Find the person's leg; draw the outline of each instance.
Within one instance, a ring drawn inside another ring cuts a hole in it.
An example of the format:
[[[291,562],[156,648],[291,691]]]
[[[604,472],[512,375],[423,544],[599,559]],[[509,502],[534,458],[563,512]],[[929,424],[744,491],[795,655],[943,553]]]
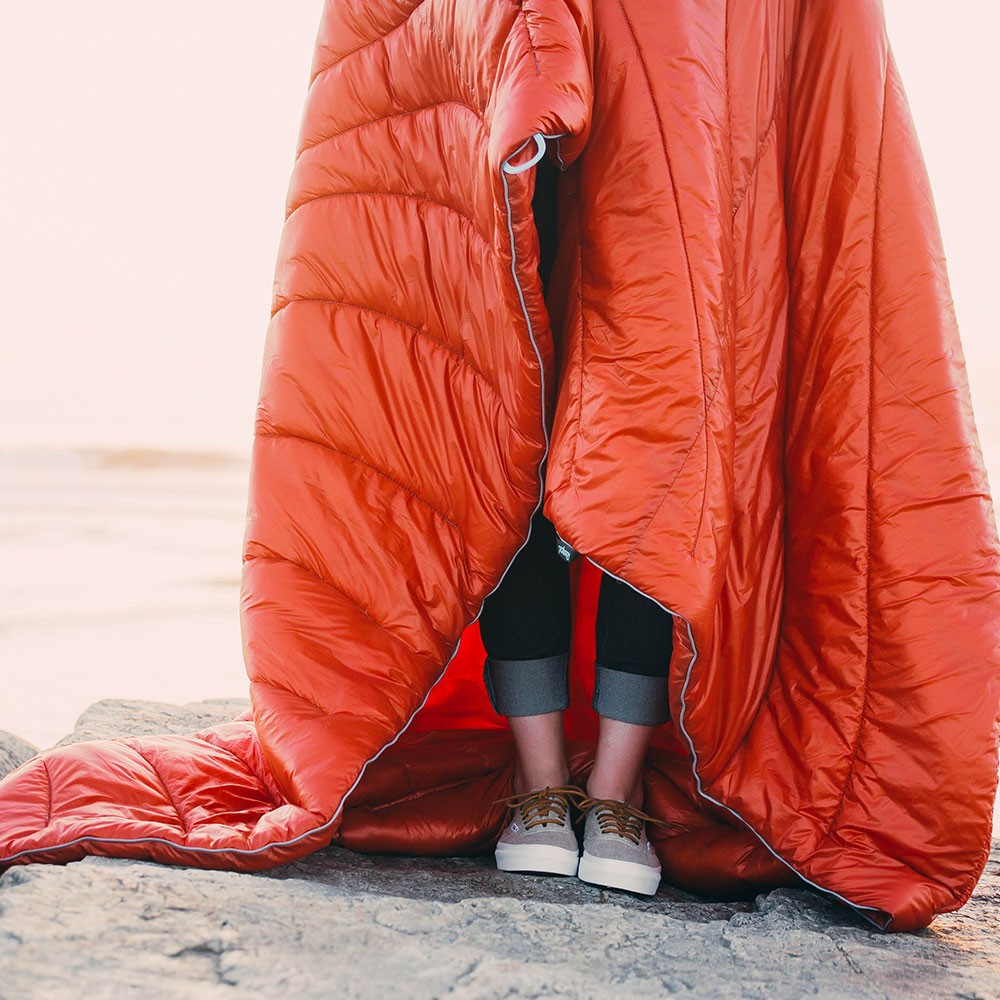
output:
[[[514,794],[502,801],[514,810],[495,847],[496,867],[507,872],[534,872],[572,876],[578,871],[579,846],[572,822],[570,802],[581,790],[569,787],[562,714],[569,704],[568,666],[571,631],[570,583],[567,564],[557,554],[555,528],[538,510],[534,516],[529,537],[513,559],[498,587],[487,597],[480,615],[480,631],[487,654],[483,669],[487,692],[495,710],[508,718],[515,745]]]
[[[587,793],[594,798],[623,801],[640,809],[643,804],[642,769],[651,735],[655,727],[637,725],[601,716],[599,736],[594,765],[587,783]]]
[[[596,649],[594,707],[600,717],[600,731],[594,766],[588,782],[588,794],[596,798],[623,801],[640,808],[642,804],[642,772],[646,751],[654,729],[669,719],[668,670],[673,648],[673,617],[656,603],[623,581],[602,572],[595,626]]]
[[[655,819],[641,810],[643,799],[642,776],[647,748],[654,728],[669,719],[667,692],[669,664],[672,652],[672,615],[627,584],[605,573],[601,580],[597,611],[594,707],[600,717],[600,730],[594,765],[587,784],[587,798],[580,804],[586,815],[583,850],[577,873],[584,882],[647,894],[656,893],[662,869],[644,826]]]
[[[557,554],[555,527],[538,509],[533,518],[529,538],[513,559],[498,587],[486,598],[480,616],[480,632],[487,655],[484,664],[484,680],[494,710],[508,718],[516,748],[515,791],[520,792],[543,787],[564,785],[568,778],[562,714],[569,704],[568,667],[571,632],[571,603],[568,564]]]
[[[569,769],[565,750],[563,712],[557,711],[540,715],[508,718],[515,743],[516,763],[513,784],[515,792],[520,793],[534,789],[565,786],[569,779]]]

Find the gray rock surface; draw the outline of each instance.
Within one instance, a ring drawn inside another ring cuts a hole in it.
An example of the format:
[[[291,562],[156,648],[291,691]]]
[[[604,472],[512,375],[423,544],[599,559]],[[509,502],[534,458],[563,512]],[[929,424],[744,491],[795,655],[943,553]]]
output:
[[[59,741],[59,745],[79,742],[84,740],[153,735],[160,733],[185,734],[237,718],[251,707],[248,699],[214,699],[182,705],[175,705],[139,700],[107,700],[97,701],[81,714],[72,733]]]
[[[182,705],[175,705],[139,700],[108,700],[97,701],[81,714],[72,733],[63,738],[57,745],[63,745],[94,739],[110,739],[122,737],[154,735],[158,733],[185,734],[237,718],[250,708],[249,699],[213,699]],[[38,753],[39,749],[20,737],[0,730],[0,779]]]
[[[20,737],[4,731],[0,731],[0,777],[12,771],[37,754],[38,748]]]
[[[996,847],[971,903],[916,934],[882,935],[840,905],[817,893],[781,888],[749,902],[706,903],[667,887],[651,900],[589,887],[576,880],[498,873],[489,857],[441,859],[364,855],[333,847],[280,869],[254,875],[167,867],[146,863],[92,858],[65,866],[34,865],[11,869],[0,880],[0,999],[147,996],[161,997],[310,997],[479,998],[552,996],[594,998],[662,996],[784,998],[1000,998],[1000,844]],[[241,702],[176,708],[141,704],[141,719],[124,719],[131,709],[105,701],[81,718],[97,736],[155,724],[160,732],[196,729],[214,712],[219,721],[239,715]]]

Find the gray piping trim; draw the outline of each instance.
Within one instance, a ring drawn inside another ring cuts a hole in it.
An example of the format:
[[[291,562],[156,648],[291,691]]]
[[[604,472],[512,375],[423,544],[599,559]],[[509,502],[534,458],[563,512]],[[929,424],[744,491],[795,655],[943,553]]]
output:
[[[431,692],[444,676],[461,643],[461,632],[458,641],[440,673],[417,708],[397,735],[364,764],[355,781],[345,793],[337,809],[327,822],[288,841],[274,842],[252,850],[233,848],[203,848],[181,845],[162,838],[140,838],[128,839],[93,837],[82,837],[60,845],[23,851],[0,860],[0,864],[8,864],[25,855],[60,850],[85,842],[106,843],[163,843],[183,852],[214,854],[233,854],[251,856],[276,848],[291,846],[330,827],[340,815],[348,798],[360,782],[368,766],[399,740],[428,699]],[[886,930],[891,920],[882,923],[864,912],[882,913],[878,908],[854,903],[842,895],[809,880],[787,861],[737,812],[704,791],[698,771],[698,758],[693,742],[684,725],[684,719],[687,707],[686,695],[698,653],[689,620],[675,611],[656,601],[661,608],[684,622],[693,653],[681,692],[681,710],[678,725],[691,750],[693,774],[698,793],[736,818],[753,833],[769,852],[813,888],[833,896],[857,912],[880,930]],[[504,160],[501,167],[511,251],[511,268],[529,335],[537,356],[542,377],[542,427],[546,445],[538,469],[540,490],[538,503],[531,515],[532,519],[544,500],[544,465],[549,446],[544,407],[544,371],[521,286],[516,271],[516,244],[514,236],[507,173],[520,171],[508,169],[510,160],[534,139],[539,148],[531,164],[537,163],[544,151],[544,139],[559,139],[564,134],[548,135],[537,133],[528,139]],[[614,578],[626,583],[639,593],[655,601],[652,597],[603,567],[588,555],[587,560]],[[531,526],[530,520],[528,534],[511,559],[491,593],[499,587],[517,554],[530,538]],[[485,596],[479,610],[466,627],[478,620],[485,602]]]
[[[603,571],[656,603],[665,611],[685,624],[689,641],[694,654],[689,662],[680,697],[681,707],[678,725],[689,747],[692,760],[692,771],[698,792],[703,798],[721,808],[740,821],[761,843],[772,855],[784,864],[804,882],[822,892],[831,895],[854,910],[880,930],[886,930],[891,922],[891,918],[883,923],[864,912],[885,913],[878,908],[855,903],[833,890],[824,887],[807,878],[777,852],[745,818],[729,806],[705,792],[698,771],[698,756],[692,740],[684,724],[687,707],[686,694],[691,680],[693,667],[699,656],[690,623],[686,617],[667,607],[627,581],[606,569],[590,556],[586,555],[587,560]]]
[[[424,706],[434,688],[444,676],[461,643],[461,632],[452,652],[435,681],[428,689],[423,699],[399,732],[363,765],[356,779],[342,797],[340,803],[330,819],[319,826],[287,841],[272,842],[255,849],[225,848],[206,848],[184,845],[159,837],[124,838],[82,837],[57,845],[24,850],[5,858],[0,858],[0,864],[8,864],[23,856],[61,850],[86,842],[99,843],[162,843],[184,852],[203,854],[228,854],[252,856],[277,848],[292,846],[329,828],[339,817],[348,798],[361,781],[368,766],[398,741]],[[533,139],[540,148],[535,154],[539,160],[545,149],[544,140],[562,135],[548,136],[536,133],[510,154],[501,165],[511,252],[511,269],[531,341],[538,359],[542,378],[542,429],[545,442],[545,448],[537,470],[539,481],[539,499],[529,521],[528,535],[515,552],[493,589],[484,597],[477,615],[466,624],[465,629],[480,617],[486,598],[498,588],[512,565],[517,554],[527,543],[531,533],[533,519],[544,499],[544,464],[548,453],[549,443],[545,415],[544,369],[516,268],[517,258],[507,177],[509,162]]]

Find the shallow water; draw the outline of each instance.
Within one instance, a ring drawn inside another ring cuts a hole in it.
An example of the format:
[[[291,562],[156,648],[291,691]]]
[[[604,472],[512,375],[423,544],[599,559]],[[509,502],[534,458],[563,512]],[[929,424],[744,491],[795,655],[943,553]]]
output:
[[[9,730],[44,748],[68,733],[84,708],[100,698],[136,698],[176,702],[246,695],[238,617],[241,549],[248,472],[246,461],[236,456],[199,456],[165,451],[0,451],[0,730]]]

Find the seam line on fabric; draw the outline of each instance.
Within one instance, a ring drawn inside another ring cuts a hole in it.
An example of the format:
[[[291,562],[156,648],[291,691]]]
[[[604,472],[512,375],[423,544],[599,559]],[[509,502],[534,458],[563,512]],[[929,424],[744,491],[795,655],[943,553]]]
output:
[[[533,58],[536,74],[542,76],[540,69],[539,62],[534,42],[524,7],[522,2],[519,7],[516,19],[522,22],[528,42],[530,52]]]
[[[188,836],[189,830],[186,822],[165,780],[158,769],[153,762],[149,760],[143,752],[134,745],[128,746],[147,766],[152,772],[161,785],[165,795],[178,820],[181,830],[183,836]]]
[[[753,162],[747,172],[744,185],[739,198],[732,211],[732,215],[735,217],[746,198],[748,192],[760,165],[762,155],[772,131],[776,129],[778,119],[779,103],[777,99],[771,113],[770,119],[758,144]],[[794,43],[785,56],[783,72],[776,88],[776,93],[783,93],[787,82],[795,49]],[[786,93],[784,99],[785,107],[786,133],[787,135],[787,116],[789,99]]]
[[[53,787],[51,773],[48,766],[47,760],[43,757],[41,761],[45,778],[47,783],[47,809],[45,826],[50,825],[52,818],[53,792]]]
[[[359,456],[337,447],[331,443],[282,429],[268,431],[257,429],[257,435],[263,438],[298,440],[341,455],[359,465],[369,469],[396,486],[432,511],[439,518],[457,531],[459,526],[452,518],[430,501],[417,492],[415,488],[409,486],[379,467]]]
[[[333,712],[317,703],[313,698],[306,695],[287,684],[264,677],[251,677],[249,683],[262,685],[291,695],[312,706],[319,714],[323,722],[329,722],[334,715],[341,714],[348,714],[354,715],[358,713],[341,713]]]
[[[429,342],[445,350],[454,358],[471,371],[490,391],[500,405],[502,412],[509,418],[509,414],[503,404],[503,400],[497,387],[473,361],[453,345],[437,337],[426,329],[384,311],[363,304],[330,298],[299,296],[293,296],[288,298],[270,314],[271,320],[287,307],[297,303],[308,303],[327,304],[356,310],[385,318],[413,332]]]
[[[238,764],[247,769],[260,786],[267,798],[275,809],[283,805],[275,797],[268,785],[249,761],[241,757],[227,746],[215,743],[209,740],[201,740],[217,750],[233,758]],[[231,724],[237,720],[229,720],[226,724]]]
[[[647,527],[656,517],[663,504],[669,496],[676,481],[686,464],[688,458],[692,452],[700,437],[701,431],[707,420],[707,415],[712,409],[716,400],[722,379],[720,378],[714,385],[706,408],[698,427],[692,436],[691,441],[670,481],[665,489],[661,494],[658,502],[647,522]],[[623,567],[623,572],[631,560],[634,548],[630,552]],[[693,555],[693,547],[687,551]],[[636,541],[637,546],[642,533]],[[704,510],[702,505],[702,515]]]
[[[579,345],[579,361],[578,365],[579,375],[577,401],[577,427],[573,445],[573,455],[570,465],[569,486],[572,491],[575,486],[580,444],[583,427],[582,422],[585,382],[584,376],[585,364],[585,344],[587,333],[587,327],[583,293],[583,224],[582,199],[577,196],[577,255],[578,277],[577,299],[580,318]],[[582,166],[577,169],[578,174],[582,172]]]
[[[376,617],[350,593],[346,591],[338,584],[321,575],[299,560],[277,552],[259,541],[251,539],[250,545],[257,551],[244,557],[244,562],[258,561],[287,564],[296,567],[326,586],[340,594],[374,625],[401,644],[405,649],[418,656],[422,655]]]
[[[379,198],[415,200],[439,207],[454,217],[465,221],[490,255],[495,257],[495,250],[479,228],[477,222],[470,216],[451,205],[419,193],[387,190],[345,190],[328,192],[310,197],[298,203],[284,218],[285,224],[301,209],[319,202],[340,197],[356,197],[360,198],[373,197]]]
[[[864,666],[864,689],[857,730],[850,761],[839,801],[824,835],[825,840],[831,836],[841,815],[856,772],[857,760],[860,752],[868,707],[870,688],[871,647],[872,561],[871,530],[874,495],[872,477],[872,465],[874,449],[874,388],[876,269],[878,258],[878,234],[880,199],[880,185],[888,87],[888,66],[883,87],[882,115],[875,173],[872,217],[872,247],[870,259],[870,274],[868,360],[868,431],[866,473],[866,523],[865,546],[866,559],[865,588],[865,629],[866,651]]]
[[[373,38],[367,40],[351,50],[338,56],[331,62],[323,66],[313,74],[308,84],[307,91],[311,91],[313,85],[318,78],[331,70],[351,56],[380,42],[384,42],[391,34],[406,26],[416,12],[427,0],[418,0],[401,21],[393,25]]]
[[[430,795],[462,787],[479,780],[481,776],[477,774],[426,788],[411,787],[411,790],[389,801],[370,804],[360,807],[371,813],[378,813],[385,810],[397,807],[426,795]]]
[[[422,23],[441,49],[450,59],[453,67],[457,74],[460,81],[466,89],[470,98],[474,103],[478,105],[478,96],[473,85],[469,81],[458,58],[455,53],[430,20],[430,16],[427,12],[428,8],[423,1],[419,6],[421,15],[419,19],[413,18],[418,23]]]
[[[467,102],[454,99],[448,99],[394,112],[365,120],[343,129],[324,135],[320,138],[301,146],[293,162],[293,168],[304,154],[327,142],[367,127],[376,124],[439,109],[443,107],[453,106],[468,110],[479,123],[481,134],[486,135],[484,116]]]

